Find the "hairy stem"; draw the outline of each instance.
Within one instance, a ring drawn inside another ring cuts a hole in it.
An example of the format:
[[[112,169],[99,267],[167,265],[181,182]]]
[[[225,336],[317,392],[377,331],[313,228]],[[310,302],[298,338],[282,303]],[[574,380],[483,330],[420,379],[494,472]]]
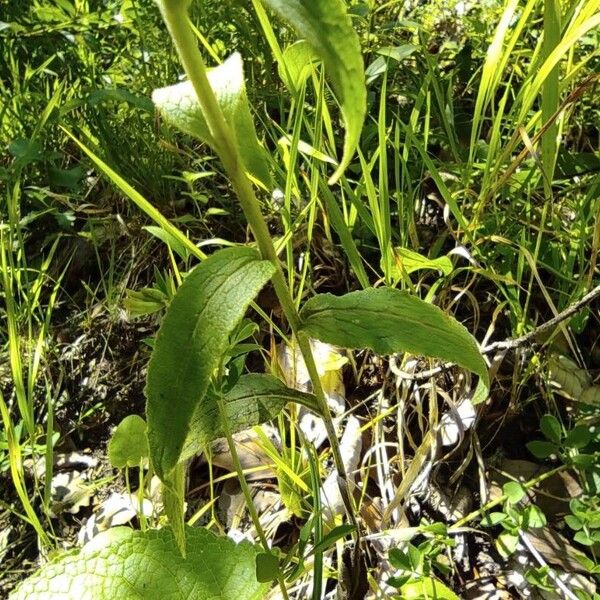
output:
[[[350,520],[357,525],[353,504],[345,484],[347,477],[329,407],[319,378],[317,369],[308,339],[300,330],[300,319],[289,290],[269,232],[261,212],[259,203],[246,173],[235,142],[235,137],[226,121],[207,77],[206,68],[187,20],[185,10],[187,3],[180,0],[157,0],[162,15],[176,48],[185,71],[194,89],[211,134],[215,142],[217,153],[226,170],[246,218],[258,245],[262,257],[272,263],[276,269],[272,279],[273,286],[286,318],[295,337],[306,365],[325,425],[340,483],[341,491]]]

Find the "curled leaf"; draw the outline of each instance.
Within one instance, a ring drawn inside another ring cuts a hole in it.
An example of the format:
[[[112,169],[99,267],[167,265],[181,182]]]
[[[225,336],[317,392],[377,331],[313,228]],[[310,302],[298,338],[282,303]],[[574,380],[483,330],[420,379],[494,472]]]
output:
[[[231,129],[236,141],[240,155],[248,172],[268,187],[272,187],[267,157],[258,140],[247,98],[244,79],[242,57],[236,52],[220,65],[208,72],[208,79],[225,118]],[[162,117],[169,123],[178,129],[207,143],[218,151],[218,146],[209,129],[196,94],[191,82],[187,81],[153,91],[152,99]]]

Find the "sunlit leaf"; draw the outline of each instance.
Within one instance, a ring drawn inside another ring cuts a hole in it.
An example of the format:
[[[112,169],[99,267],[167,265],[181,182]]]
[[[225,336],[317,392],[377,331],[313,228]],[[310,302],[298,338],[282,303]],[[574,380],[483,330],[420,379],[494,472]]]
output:
[[[220,250],[195,268],[186,278],[168,307],[156,340],[149,366],[146,387],[148,432],[152,461],[158,475],[162,477],[172,470],[179,461],[186,457],[181,455],[185,444],[189,453],[199,450],[187,441],[191,424],[201,422],[205,414],[217,418],[212,399],[210,408],[203,404],[212,376],[229,344],[229,336],[242,318],[251,301],[272,275],[274,268],[270,262],[262,260],[257,251],[246,247],[235,247]]]
[[[318,295],[308,300],[301,311],[302,329],[310,336],[325,342],[348,348],[369,348],[382,355],[400,352],[407,352],[453,362],[479,375],[482,388],[472,403],[484,400],[489,383],[487,367],[476,341],[463,325],[436,307],[410,294],[391,288],[372,288],[339,296],[328,294]]]
[[[366,93],[364,69],[359,39],[346,12],[346,4],[341,0],[262,0],[264,4],[272,9],[302,37],[308,42],[316,54],[323,62],[327,76],[338,99],[346,128],[343,156],[337,169],[331,178],[330,183],[336,182],[348,166],[359,140],[366,112]]]
[[[247,170],[266,186],[271,187],[271,179],[266,155],[258,140],[249,106],[245,86],[242,59],[240,53],[234,53],[222,64],[208,72],[208,79],[225,118],[235,137],[239,152]],[[218,151],[218,146],[209,129],[191,82],[187,81],[153,91],[152,99],[162,117],[174,127],[207,143]]]
[[[212,600],[216,598],[243,600],[261,600],[268,586],[257,581],[255,562],[256,550],[247,541],[237,545],[230,538],[217,536],[203,528],[186,528],[187,547],[186,558],[182,558],[170,528],[142,532],[119,526],[99,535],[80,551],[66,553],[45,565],[35,574],[24,582],[9,596],[10,600],[81,600],[85,598],[104,600],[142,598],[146,600],[159,600],[166,598],[173,600]]]

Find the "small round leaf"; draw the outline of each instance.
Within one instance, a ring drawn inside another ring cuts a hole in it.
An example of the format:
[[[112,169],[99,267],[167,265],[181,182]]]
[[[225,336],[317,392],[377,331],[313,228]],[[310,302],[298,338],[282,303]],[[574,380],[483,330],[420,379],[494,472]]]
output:
[[[540,423],[540,428],[545,437],[550,441],[556,444],[559,444],[562,436],[562,428],[560,423],[557,418],[552,415],[548,414],[542,417]]]
[[[558,448],[554,443],[540,440],[536,440],[526,444],[526,446],[531,453],[537,458],[543,459],[548,457],[558,452]]]
[[[108,457],[113,467],[119,468],[139,466],[141,461],[149,456],[147,433],[147,425],[143,418],[137,415],[129,415],[123,419],[114,432],[108,444]]]

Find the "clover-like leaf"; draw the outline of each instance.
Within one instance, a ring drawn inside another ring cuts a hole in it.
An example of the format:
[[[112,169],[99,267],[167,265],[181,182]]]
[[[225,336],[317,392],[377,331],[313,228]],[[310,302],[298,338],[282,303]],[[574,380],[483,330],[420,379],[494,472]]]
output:
[[[316,54],[323,62],[328,77],[339,102],[346,129],[343,156],[337,169],[331,178],[330,183],[337,181],[347,167],[358,144],[366,112],[366,91],[364,69],[359,39],[353,28],[346,10],[346,4],[341,0],[262,0],[264,4],[272,9],[311,45]]]
[[[480,384],[472,400],[474,404],[485,399],[489,383],[488,370],[476,341],[464,326],[435,306],[405,292],[391,288],[372,288],[339,296],[328,294],[317,295],[307,301],[301,311],[302,328],[309,336],[334,345],[350,348],[369,348],[380,354],[389,354],[397,352],[408,352],[453,362],[479,375]]]
[[[201,449],[201,444],[189,438],[191,423],[196,430],[206,414],[214,427],[215,399],[206,395],[211,380],[228,346],[229,336],[242,318],[252,300],[273,274],[274,268],[270,262],[262,259],[256,250],[244,246],[220,250],[199,265],[188,275],[170,303],[158,333],[148,370],[146,390],[147,400],[146,412],[151,459],[157,474],[163,479],[178,463]]]
[[[123,527],[117,527],[98,535],[80,551],[66,553],[47,564],[25,581],[9,596],[9,600],[106,600],[142,598],[146,600],[161,600],[165,598],[172,600],[213,600],[217,599],[258,600],[264,597],[268,586],[257,581],[255,563],[257,551],[250,543],[235,544],[230,538],[217,536],[203,528],[186,528],[187,549],[185,559],[181,556],[170,528],[142,532]]]
[[[244,79],[242,56],[236,52],[220,65],[208,72],[208,78],[224,116],[234,135],[244,166],[251,174],[265,185],[271,187],[271,179],[267,157],[258,140],[247,98]],[[154,90],[152,99],[162,117],[174,127],[207,143],[217,150],[218,148],[206,122],[197,96],[191,82],[186,81],[170,86]]]

